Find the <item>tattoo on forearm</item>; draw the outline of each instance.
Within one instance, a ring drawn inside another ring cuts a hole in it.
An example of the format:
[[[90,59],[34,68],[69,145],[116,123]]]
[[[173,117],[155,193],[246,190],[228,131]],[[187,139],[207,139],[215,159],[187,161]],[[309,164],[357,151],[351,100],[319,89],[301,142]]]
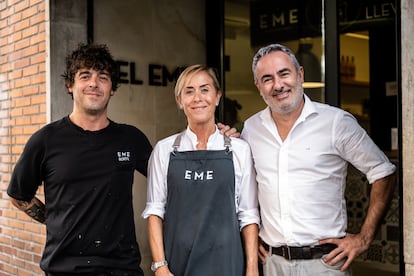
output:
[[[14,201],[14,205],[18,208],[23,211],[35,220],[41,223],[45,223],[45,210],[44,206],[42,202],[36,198],[34,198],[29,202],[20,200],[16,200]]]
[[[31,217],[37,221],[43,223],[45,222],[45,214],[44,210],[35,204],[34,204],[29,208],[24,211]]]

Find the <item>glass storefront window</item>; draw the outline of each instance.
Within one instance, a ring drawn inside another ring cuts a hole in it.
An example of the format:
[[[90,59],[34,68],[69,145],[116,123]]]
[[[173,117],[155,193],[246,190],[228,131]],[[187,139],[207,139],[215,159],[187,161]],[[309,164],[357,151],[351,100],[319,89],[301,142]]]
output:
[[[225,37],[224,41],[225,57],[224,63],[225,75],[225,93],[226,97],[225,114],[232,117],[237,111],[238,126],[251,115],[264,108],[265,105],[254,84],[251,68],[252,57],[259,48],[268,44],[275,43],[284,44],[296,52],[298,59],[305,69],[305,93],[314,100],[324,102],[324,45],[322,37],[321,10],[321,0],[303,1],[290,1],[286,2],[270,1],[225,1],[224,11]],[[301,18],[306,24],[300,24]],[[226,120],[231,124],[235,120]]]

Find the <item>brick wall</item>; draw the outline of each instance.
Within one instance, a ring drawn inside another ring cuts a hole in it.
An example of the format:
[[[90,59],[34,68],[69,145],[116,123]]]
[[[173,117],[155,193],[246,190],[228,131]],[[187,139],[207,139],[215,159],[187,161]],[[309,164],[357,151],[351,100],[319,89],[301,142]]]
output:
[[[25,276],[34,275],[43,275],[39,267],[39,263],[45,239],[45,227],[34,221],[11,205],[6,192],[12,168],[15,162],[21,153],[25,143],[31,134],[46,123],[46,4],[46,0],[0,0],[0,276],[19,275]],[[39,190],[39,197],[43,199],[43,192]]]

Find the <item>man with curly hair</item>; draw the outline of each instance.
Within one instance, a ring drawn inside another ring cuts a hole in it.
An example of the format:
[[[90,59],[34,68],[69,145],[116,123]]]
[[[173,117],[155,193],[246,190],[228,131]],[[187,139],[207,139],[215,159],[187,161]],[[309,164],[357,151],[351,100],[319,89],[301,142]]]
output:
[[[68,116],[47,125],[32,135],[15,167],[7,192],[13,204],[34,219],[46,225],[47,233],[46,242],[40,266],[48,276],[91,275],[139,276],[144,275],[140,267],[141,255],[136,239],[132,198],[133,173],[137,171],[146,176],[147,165],[152,147],[146,136],[134,126],[116,123],[107,117],[108,104],[117,89],[119,81],[119,69],[106,45],[88,45],[80,44],[76,50],[66,57],[65,85],[73,99],[73,110]],[[45,202],[40,201],[36,194],[38,187],[44,185]]]

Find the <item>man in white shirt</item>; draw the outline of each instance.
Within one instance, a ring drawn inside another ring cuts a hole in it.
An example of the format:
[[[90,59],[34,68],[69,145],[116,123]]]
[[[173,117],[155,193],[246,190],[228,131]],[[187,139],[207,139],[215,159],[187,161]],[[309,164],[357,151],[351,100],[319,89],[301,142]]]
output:
[[[259,235],[262,241],[259,250],[263,264],[264,275],[350,275],[350,265],[355,258],[367,249],[374,238],[375,232],[392,196],[395,184],[395,167],[374,143],[352,115],[338,108],[311,101],[304,93],[302,85],[304,78],[304,71],[291,50],[281,44],[274,44],[261,48],[254,57],[252,66],[255,84],[268,107],[252,116],[245,122],[242,137],[250,144],[257,175],[259,201],[262,223]],[[346,203],[344,197],[348,162],[364,173],[372,187],[368,212],[359,234],[346,233],[347,220]]]

